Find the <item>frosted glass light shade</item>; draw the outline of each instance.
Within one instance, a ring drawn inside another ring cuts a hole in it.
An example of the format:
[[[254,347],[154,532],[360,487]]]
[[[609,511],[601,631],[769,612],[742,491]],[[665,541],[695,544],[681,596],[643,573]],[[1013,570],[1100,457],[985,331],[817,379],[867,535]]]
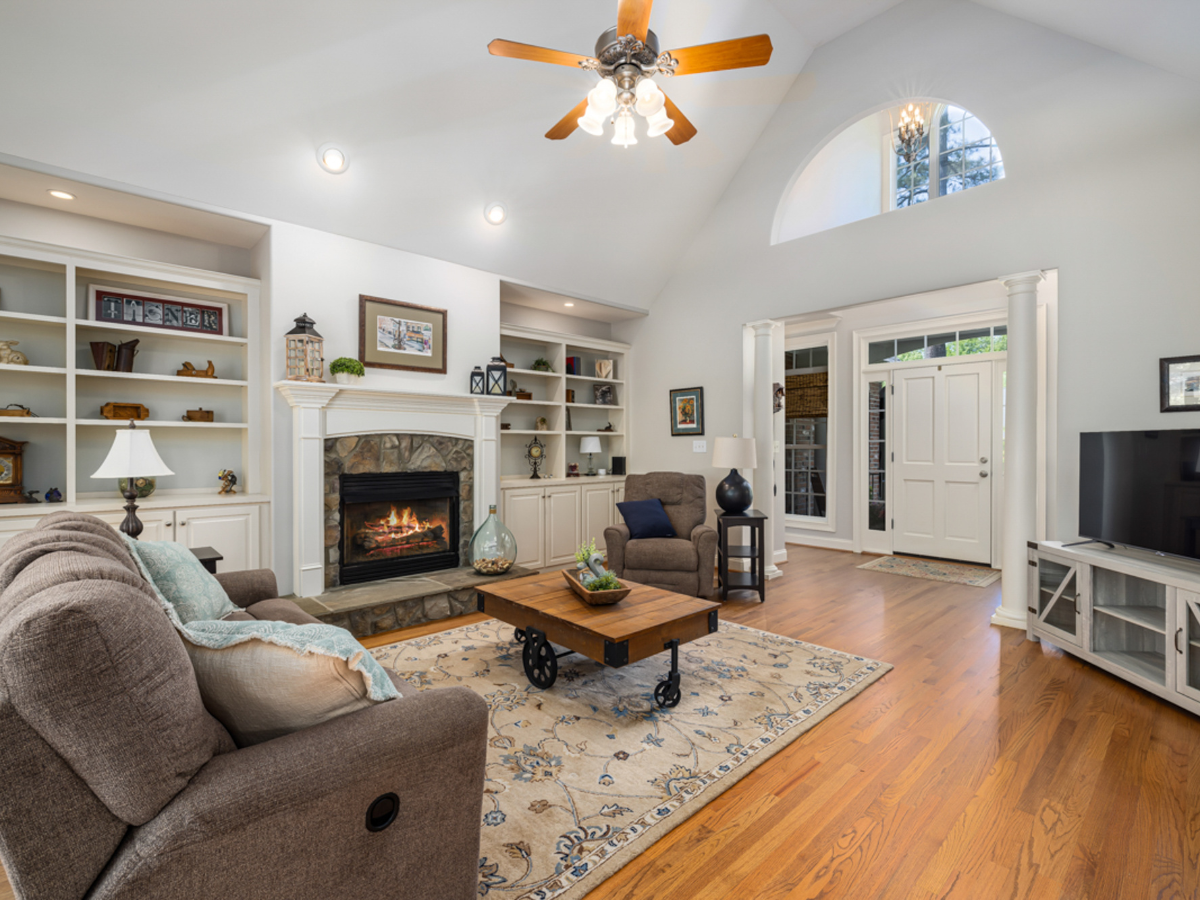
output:
[[[595,436],[591,436],[581,438],[580,452],[584,454],[597,453],[601,453],[601,445],[599,437]]]
[[[627,147],[637,143],[634,128],[633,117],[627,109],[621,112],[616,119],[614,135],[610,143]]]
[[[724,469],[754,469],[756,465],[756,444],[755,439],[728,437],[716,437],[714,443],[713,463],[714,467]]]
[[[603,116],[597,112],[595,108],[589,104],[584,116],[578,118],[577,123],[580,128],[586,132],[595,136],[599,136],[603,134]]]
[[[648,124],[647,137],[657,137],[671,130],[674,126],[674,121],[668,117],[664,108],[658,108],[660,109],[648,118]]]
[[[106,458],[100,467],[91,477],[96,478],[121,478],[165,476],[175,474],[166,465],[156,451],[149,431],[136,429],[132,424],[130,428],[117,430],[114,442]]]
[[[665,103],[665,95],[652,80],[644,79],[638,82],[635,93],[636,97],[635,107],[638,113],[645,117],[649,118],[662,109]]]
[[[606,80],[601,82],[587,94],[589,111],[593,110],[601,118],[609,114],[616,108],[616,87],[611,81]]]

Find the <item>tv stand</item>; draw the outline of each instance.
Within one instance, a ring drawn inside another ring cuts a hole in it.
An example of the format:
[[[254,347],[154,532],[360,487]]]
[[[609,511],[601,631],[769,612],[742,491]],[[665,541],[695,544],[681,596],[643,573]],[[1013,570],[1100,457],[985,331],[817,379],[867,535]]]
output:
[[[1035,641],[1044,640],[1112,674],[1196,714],[1200,714],[1200,563],[1179,559],[1160,559],[1134,551],[1083,547],[1091,541],[1068,544],[1048,541],[1028,544],[1029,575],[1028,638]]]

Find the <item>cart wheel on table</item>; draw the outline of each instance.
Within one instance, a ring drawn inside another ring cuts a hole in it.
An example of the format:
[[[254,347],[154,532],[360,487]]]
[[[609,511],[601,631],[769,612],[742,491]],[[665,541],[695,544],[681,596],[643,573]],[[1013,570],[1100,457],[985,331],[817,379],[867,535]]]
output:
[[[543,689],[547,689],[553,685],[556,679],[558,666],[556,655],[548,642],[542,641],[526,642],[522,655],[524,670],[527,677],[534,686]]]
[[[514,631],[514,639],[519,643],[523,644],[527,642],[527,637],[524,631],[517,627]]]
[[[654,697],[657,704],[662,708],[673,708],[678,705],[681,699],[681,692],[678,685],[678,676],[674,678],[669,678],[659,683],[656,687],[654,693]]]

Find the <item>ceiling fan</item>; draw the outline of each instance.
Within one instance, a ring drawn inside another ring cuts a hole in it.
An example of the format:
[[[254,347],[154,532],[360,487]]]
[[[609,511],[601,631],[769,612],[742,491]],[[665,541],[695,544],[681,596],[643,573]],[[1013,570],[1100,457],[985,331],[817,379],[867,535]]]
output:
[[[611,115],[616,129],[612,142],[626,147],[636,143],[633,111],[647,119],[650,138],[663,134],[677,146],[693,138],[698,130],[652,80],[655,75],[667,77],[766,65],[773,50],[769,36],[765,34],[661,52],[657,35],[648,28],[653,0],[618,0],[617,25],[604,31],[596,41],[594,58],[501,39],[493,40],[487,47],[492,55],[562,65],[596,72],[601,79],[582,101],[544,135],[550,140],[563,140],[579,127],[596,136],[603,134],[604,119]]]

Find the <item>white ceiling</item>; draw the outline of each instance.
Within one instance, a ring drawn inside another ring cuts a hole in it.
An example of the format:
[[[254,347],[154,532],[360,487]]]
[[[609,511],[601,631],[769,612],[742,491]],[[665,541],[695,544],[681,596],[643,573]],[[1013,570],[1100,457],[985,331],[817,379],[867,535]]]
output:
[[[626,151],[579,131],[564,142],[548,142],[541,135],[583,97],[593,78],[571,69],[489,56],[486,44],[495,37],[590,53],[597,35],[615,22],[615,0],[424,0],[209,0],[205,3],[151,1],[0,3],[0,154],[165,197],[313,227],[476,267],[543,288],[642,307],[651,301],[759,136],[813,49],[897,4],[891,0],[657,0],[651,22],[665,49],[766,32],[776,48],[768,67],[666,80],[665,89],[699,129],[699,136],[681,147],[646,137]],[[1198,0],[981,0],[989,5],[1181,73],[1200,76]],[[331,140],[346,148],[352,164],[344,175],[328,175],[315,164],[316,147]],[[482,208],[493,199],[506,203],[509,221],[498,228],[484,222]]]

